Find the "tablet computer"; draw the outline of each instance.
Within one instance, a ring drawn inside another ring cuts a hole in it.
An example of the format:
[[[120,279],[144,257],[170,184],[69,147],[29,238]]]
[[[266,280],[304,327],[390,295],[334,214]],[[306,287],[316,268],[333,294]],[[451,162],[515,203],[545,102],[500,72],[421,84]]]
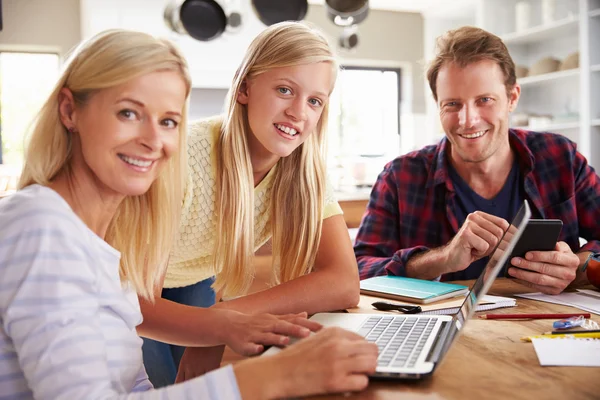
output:
[[[519,257],[524,258],[526,253],[530,251],[550,251],[554,250],[560,234],[563,224],[561,220],[555,219],[531,219],[528,223],[523,233],[510,256],[505,267],[505,273],[507,277],[512,277],[507,273],[508,267],[518,268],[511,264],[510,261],[513,257]]]

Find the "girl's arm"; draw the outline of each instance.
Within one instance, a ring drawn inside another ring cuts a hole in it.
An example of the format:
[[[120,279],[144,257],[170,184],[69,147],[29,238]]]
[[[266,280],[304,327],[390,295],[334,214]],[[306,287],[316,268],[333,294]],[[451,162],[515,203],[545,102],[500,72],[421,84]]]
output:
[[[153,304],[145,300],[141,305],[144,321],[137,329],[139,335],[166,343],[189,347],[200,347],[213,346],[225,344],[229,346],[237,353],[244,355],[253,355],[262,351],[265,345],[287,345],[291,337],[302,338],[308,336],[311,330],[316,331],[320,329],[321,325],[307,319],[306,313],[289,314],[276,316],[271,314],[251,315],[232,310],[223,310],[212,308],[203,308],[184,305],[160,298]]]
[[[322,234],[313,272],[309,274],[266,290],[228,301],[218,303],[212,308],[229,308],[248,313],[285,313],[305,311],[311,314],[318,312],[342,309],[353,307],[359,302],[359,287],[358,270],[346,224],[341,214],[327,218],[323,221]],[[177,382],[201,375],[218,367],[223,351],[223,346],[209,348],[188,347],[180,361]]]
[[[231,309],[247,313],[263,313],[284,314],[305,311],[309,314],[320,312],[344,309],[356,306],[359,300],[359,284],[358,269],[347,227],[342,215],[335,215],[323,220],[321,237],[313,271],[306,275],[263,291],[216,304],[214,307]]]
[[[224,344],[223,329],[219,326],[222,325],[223,315],[212,309],[188,306],[158,297],[153,303],[140,297],[139,300],[142,313],[144,317],[143,322],[137,328],[137,332],[141,336],[153,339],[158,341],[181,346],[211,346]]]
[[[137,333],[141,336],[153,339],[162,342],[183,346],[212,346],[224,344],[223,332],[221,328],[217,329],[222,319],[215,310],[188,306],[164,299],[161,296],[163,286],[166,273],[166,268],[154,293],[154,302],[138,297],[143,318],[143,322],[137,327]]]
[[[166,273],[166,269],[154,293],[154,303],[139,296],[140,307],[144,317],[142,323],[137,328],[137,333],[142,336],[166,343],[189,347],[205,347],[226,344],[240,354],[252,355],[262,351],[264,345],[279,345],[289,340],[287,336],[303,337],[309,334],[308,329],[314,331],[320,329],[320,325],[305,319],[306,315],[300,314],[279,316],[265,315],[252,317],[232,310],[221,310],[196,307],[180,304],[160,297]]]

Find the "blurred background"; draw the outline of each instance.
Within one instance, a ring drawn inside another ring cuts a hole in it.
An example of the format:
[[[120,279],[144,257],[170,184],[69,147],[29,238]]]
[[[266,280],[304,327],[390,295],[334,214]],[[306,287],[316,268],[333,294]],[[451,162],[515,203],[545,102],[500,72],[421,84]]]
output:
[[[398,156],[439,140],[444,136],[438,121],[437,110],[424,77],[425,66],[434,54],[435,38],[447,30],[465,25],[478,26],[502,36],[515,60],[522,96],[518,109],[512,115],[511,126],[563,134],[578,143],[579,149],[597,170],[600,164],[600,0],[200,0],[0,0],[0,195],[14,189],[21,168],[24,136],[29,124],[58,75],[65,56],[79,41],[107,28],[134,29],[169,38],[180,46],[190,63],[193,79],[190,115],[193,120],[221,112],[228,86],[249,42],[270,23],[288,19],[309,21],[322,29],[334,45],[343,66],[331,103],[328,164],[329,175],[341,201],[365,201],[375,180],[385,164]]]

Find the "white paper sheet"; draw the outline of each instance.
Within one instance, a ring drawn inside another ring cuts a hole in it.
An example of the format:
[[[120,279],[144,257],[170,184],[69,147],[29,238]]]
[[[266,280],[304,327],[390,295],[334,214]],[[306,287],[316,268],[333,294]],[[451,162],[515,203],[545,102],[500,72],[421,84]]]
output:
[[[576,292],[562,293],[558,295],[548,295],[541,293],[537,293],[517,294],[514,296],[535,300],[556,304],[572,306],[588,312],[600,315],[600,297],[582,291],[578,293]]]
[[[596,297],[600,298],[600,290],[579,289],[577,289],[577,290],[578,292]]]
[[[600,367],[600,339],[566,337],[564,338],[536,338],[532,339],[533,344],[541,366],[577,366]]]

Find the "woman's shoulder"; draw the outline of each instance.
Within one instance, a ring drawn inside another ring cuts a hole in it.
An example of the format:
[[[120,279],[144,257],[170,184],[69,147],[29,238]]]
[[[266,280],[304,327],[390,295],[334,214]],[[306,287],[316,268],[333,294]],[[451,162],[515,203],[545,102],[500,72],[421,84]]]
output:
[[[37,184],[33,184],[19,190],[0,201],[0,215],[14,214],[18,211],[25,212],[40,209],[56,209],[69,210],[69,206],[61,196],[53,190],[45,186]]]
[[[75,215],[65,200],[55,191],[47,187],[38,184],[34,184],[24,188],[5,198],[0,201],[0,224],[6,232],[19,226],[31,228],[36,227],[40,229],[44,227],[55,229],[63,225],[65,221],[75,225],[74,227],[79,228],[79,224]]]
[[[71,258],[78,256],[86,256],[88,260],[95,259],[100,255],[107,259],[117,259],[121,255],[86,226],[60,194],[50,188],[40,185],[34,184],[20,190],[0,202],[0,246],[4,244],[24,246],[37,251],[47,251],[59,252],[66,249]]]

